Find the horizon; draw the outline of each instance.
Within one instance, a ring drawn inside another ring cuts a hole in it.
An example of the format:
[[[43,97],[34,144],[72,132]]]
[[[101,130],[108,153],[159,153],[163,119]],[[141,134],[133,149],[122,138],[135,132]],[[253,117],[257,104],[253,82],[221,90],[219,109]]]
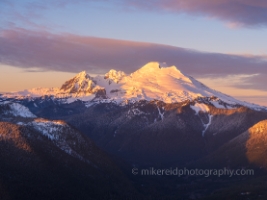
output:
[[[267,91],[265,78],[267,74],[267,13],[267,4],[248,0],[242,3],[236,0],[228,0],[224,2],[194,1],[183,2],[171,0],[167,3],[163,1],[152,1],[145,3],[139,0],[115,1],[88,1],[84,0],[74,1],[48,1],[44,3],[38,0],[29,0],[17,1],[11,0],[0,2],[0,66],[1,72],[0,89],[3,93],[39,87],[58,87],[81,71],[86,70],[90,75],[107,73],[111,69],[124,71],[128,74],[143,66],[148,62],[154,60],[175,66],[184,73],[193,77],[211,88],[239,99],[260,105],[267,106]]]

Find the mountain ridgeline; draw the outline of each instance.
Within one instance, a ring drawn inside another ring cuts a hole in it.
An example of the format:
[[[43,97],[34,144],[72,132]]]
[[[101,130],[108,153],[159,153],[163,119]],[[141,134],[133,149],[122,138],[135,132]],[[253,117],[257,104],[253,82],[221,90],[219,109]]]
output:
[[[189,187],[196,179],[189,178],[178,180],[172,177],[168,178],[148,177],[136,177],[131,174],[131,167],[181,167],[248,168],[257,169],[261,177],[266,177],[265,169],[267,169],[266,144],[267,108],[262,106],[244,102],[209,88],[193,78],[184,74],[174,66],[169,67],[162,63],[152,62],[129,75],[121,71],[111,70],[104,75],[92,77],[84,71],[67,81],[59,88],[38,88],[12,93],[3,94],[0,98],[0,123],[1,161],[0,193],[13,200],[12,191],[33,190],[33,196],[39,198],[42,193],[38,194],[37,187],[42,187],[46,191],[50,190],[47,184],[62,178],[62,185],[53,185],[50,196],[63,194],[69,197],[82,191],[79,195],[81,199],[124,199],[129,196],[133,199],[163,199],[167,195],[169,199],[177,199],[177,194],[181,199],[196,198],[211,198],[217,190],[229,192],[234,187],[232,182],[226,186],[229,180],[207,182],[207,179],[201,179]],[[255,188],[250,188],[253,194],[259,195],[262,182],[256,177],[247,180],[248,184],[255,183]],[[240,198],[239,188],[233,193],[223,197],[235,199]],[[214,188],[210,192],[201,187],[203,183],[213,184]],[[40,185],[30,185],[38,182],[39,172],[45,181]],[[20,188],[19,180],[28,181],[27,186]],[[190,189],[173,191],[174,185]],[[241,183],[242,179],[235,178],[233,182]],[[198,191],[198,195],[193,192],[191,187]],[[165,187],[160,187],[162,180]],[[103,187],[103,192],[96,188]],[[32,175],[28,177],[30,170]],[[6,189],[10,187],[14,190]]]

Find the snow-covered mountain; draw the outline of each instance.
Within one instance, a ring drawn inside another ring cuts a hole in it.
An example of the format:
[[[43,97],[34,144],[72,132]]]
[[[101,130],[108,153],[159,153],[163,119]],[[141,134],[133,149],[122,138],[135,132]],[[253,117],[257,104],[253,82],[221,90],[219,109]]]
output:
[[[81,72],[71,79],[67,81],[59,88],[38,88],[12,93],[4,94],[3,97],[13,98],[38,97],[46,95],[50,95],[56,98],[62,98],[67,100],[65,102],[70,103],[79,99],[83,101],[92,102],[103,101],[120,103],[127,102],[133,102],[141,100],[148,100],[146,101],[158,100],[167,103],[171,103],[182,102],[188,100],[192,101],[198,99],[209,97],[210,99],[209,103],[218,108],[224,108],[228,109],[242,105],[257,110],[267,109],[257,105],[241,101],[217,91],[213,90],[191,77],[183,73],[174,66],[167,66],[163,63],[154,62],[150,62],[138,70],[131,74],[127,75],[121,71],[111,70],[103,76],[99,75],[95,77],[89,76],[85,71]]]
[[[34,190],[39,200],[39,189],[44,187],[40,180],[46,180],[44,191],[53,191],[60,194],[61,199],[69,199],[69,191],[75,194],[73,199],[87,199],[84,194],[104,195],[101,199],[119,199],[116,195],[111,197],[109,191],[128,191],[130,196],[135,193],[127,183],[127,179],[123,174],[131,175],[132,167],[143,168],[149,166],[165,168],[190,165],[194,168],[226,167],[253,167],[251,163],[266,167],[266,127],[267,113],[265,107],[243,102],[209,88],[193,78],[181,72],[174,66],[169,67],[161,63],[153,62],[128,75],[121,71],[111,70],[102,76],[92,77],[84,71],[67,81],[59,88],[37,88],[0,96],[0,164],[0,174],[5,175],[5,179],[13,188],[14,180],[18,180],[17,188],[21,188],[21,181],[28,182],[28,177],[33,177],[31,184],[37,188],[23,188],[21,193],[26,194]],[[176,199],[185,191],[177,189],[177,184],[170,180],[148,176],[136,177],[130,181],[140,191],[153,193],[152,199],[157,199],[160,188],[163,197],[173,191],[179,191],[171,199]],[[191,180],[186,176],[183,189],[198,182],[200,189],[206,183],[214,185],[209,179],[204,178],[207,182]],[[122,172],[108,160],[113,160],[122,168]],[[25,176],[21,177],[17,171],[21,169]],[[61,183],[74,183],[65,186]],[[192,195],[187,193],[184,199]],[[156,183],[156,190],[151,190]],[[0,182],[0,197],[2,188]],[[103,187],[108,189],[103,193]],[[118,180],[116,185],[113,180]],[[106,151],[108,155],[101,151]]]

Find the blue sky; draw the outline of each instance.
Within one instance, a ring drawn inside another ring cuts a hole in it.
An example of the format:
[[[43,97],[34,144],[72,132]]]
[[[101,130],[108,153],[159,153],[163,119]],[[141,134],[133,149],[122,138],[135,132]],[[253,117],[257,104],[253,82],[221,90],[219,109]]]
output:
[[[262,0],[255,1],[249,0],[220,0],[216,1],[198,0],[153,0],[149,1],[131,0],[101,0],[97,1],[91,0],[60,0],[56,1],[24,0],[0,0],[0,69],[5,73],[5,77],[1,77],[1,84],[0,91],[17,90],[37,85],[44,86],[57,86],[66,78],[83,69],[93,73],[103,73],[110,67],[128,72],[135,70],[150,59],[162,61],[175,65],[187,73],[201,80],[210,86],[231,95],[235,94],[251,98],[257,103],[264,104],[267,96],[267,90],[262,87],[266,82],[264,77],[267,73],[267,3]],[[25,81],[30,76],[46,77],[55,72],[62,72],[61,78],[52,82],[33,82]],[[18,74],[21,82],[19,86],[7,84],[13,73]],[[129,41],[124,44],[121,40]],[[85,52],[91,52],[88,56]],[[229,80],[225,82],[217,80]],[[107,41],[106,39],[117,39]],[[254,99],[259,96],[258,100]]]
[[[57,19],[56,23],[62,25],[56,30],[75,33],[82,35],[86,35],[109,38],[156,43],[195,49],[203,51],[227,53],[237,53],[260,54],[267,53],[267,29],[261,28],[257,29],[247,28],[229,28],[226,23],[213,19],[209,19],[205,17],[197,17],[186,14],[166,13],[162,13],[154,11],[149,12],[145,11],[128,11],[107,6],[103,8],[87,3],[88,7],[81,8],[81,5],[73,7],[69,6],[63,10],[58,9],[47,11],[47,20],[52,23],[53,19]]]
[[[169,12],[162,10],[145,10],[123,6],[112,1],[80,1],[67,3],[66,5],[58,5],[51,3],[46,4],[41,1],[23,0],[14,1],[10,0],[14,3],[12,6],[2,2],[1,27],[10,28],[10,26],[21,27],[28,29],[45,29],[51,32],[58,33],[66,32],[80,35],[136,41],[148,42],[162,44],[194,49],[202,51],[241,54],[267,54],[267,31],[266,27],[230,27],[229,22],[213,18],[209,16],[193,15],[186,13]]]

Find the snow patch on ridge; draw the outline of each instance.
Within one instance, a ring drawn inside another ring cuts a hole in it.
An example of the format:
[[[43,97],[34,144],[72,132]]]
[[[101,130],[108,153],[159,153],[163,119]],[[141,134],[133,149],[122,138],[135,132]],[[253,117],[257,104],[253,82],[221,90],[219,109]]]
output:
[[[204,137],[205,133],[211,124],[212,119],[213,115],[209,114],[209,122],[206,124],[204,124],[204,130],[202,132],[202,137]]]
[[[90,163],[89,161],[85,159],[72,148],[73,144],[69,144],[71,143],[66,141],[71,131],[69,126],[65,123],[61,121],[51,121],[43,119],[35,119],[35,120],[26,124],[21,123],[20,125],[27,125],[34,128],[36,130],[40,133],[48,138],[48,139],[52,140],[55,145],[63,151],[70,155],[88,163]],[[75,145],[75,142],[71,142],[74,143]]]
[[[31,112],[30,111],[28,108],[18,103],[15,103],[7,101],[5,102],[1,102],[0,106],[1,105],[4,105],[8,107],[4,107],[3,113],[7,115],[9,115],[9,114],[14,116],[15,117],[32,118],[36,118],[36,116]]]
[[[229,109],[223,105],[219,104],[219,102],[217,101],[213,101],[211,102],[216,108],[223,109]]]
[[[196,113],[194,114],[198,115],[200,113],[198,112],[203,112],[208,114],[209,120],[207,124],[203,123],[203,122],[201,119],[200,117],[201,122],[202,121],[204,127],[204,130],[202,132],[202,137],[204,137],[205,133],[211,124],[213,115],[212,115],[208,112],[210,111],[209,107],[205,104],[201,103],[195,103],[195,105],[190,105],[190,108],[194,110]]]
[[[64,125],[63,124],[56,121],[51,121],[39,119],[32,122],[31,123],[36,130],[40,131],[40,132],[51,140],[58,140],[59,138],[57,132],[61,131]]]
[[[196,113],[196,115],[201,111],[206,113],[209,112],[209,107],[207,105],[200,103],[195,103],[195,105],[190,105],[191,109],[193,109]]]
[[[159,113],[159,117],[160,115],[162,122],[164,118],[164,112],[161,113],[160,108],[156,105]]]
[[[29,109],[22,105],[17,103],[13,103],[9,105],[12,111],[11,112],[14,116],[18,116],[28,118],[36,118],[36,116],[29,111]]]

